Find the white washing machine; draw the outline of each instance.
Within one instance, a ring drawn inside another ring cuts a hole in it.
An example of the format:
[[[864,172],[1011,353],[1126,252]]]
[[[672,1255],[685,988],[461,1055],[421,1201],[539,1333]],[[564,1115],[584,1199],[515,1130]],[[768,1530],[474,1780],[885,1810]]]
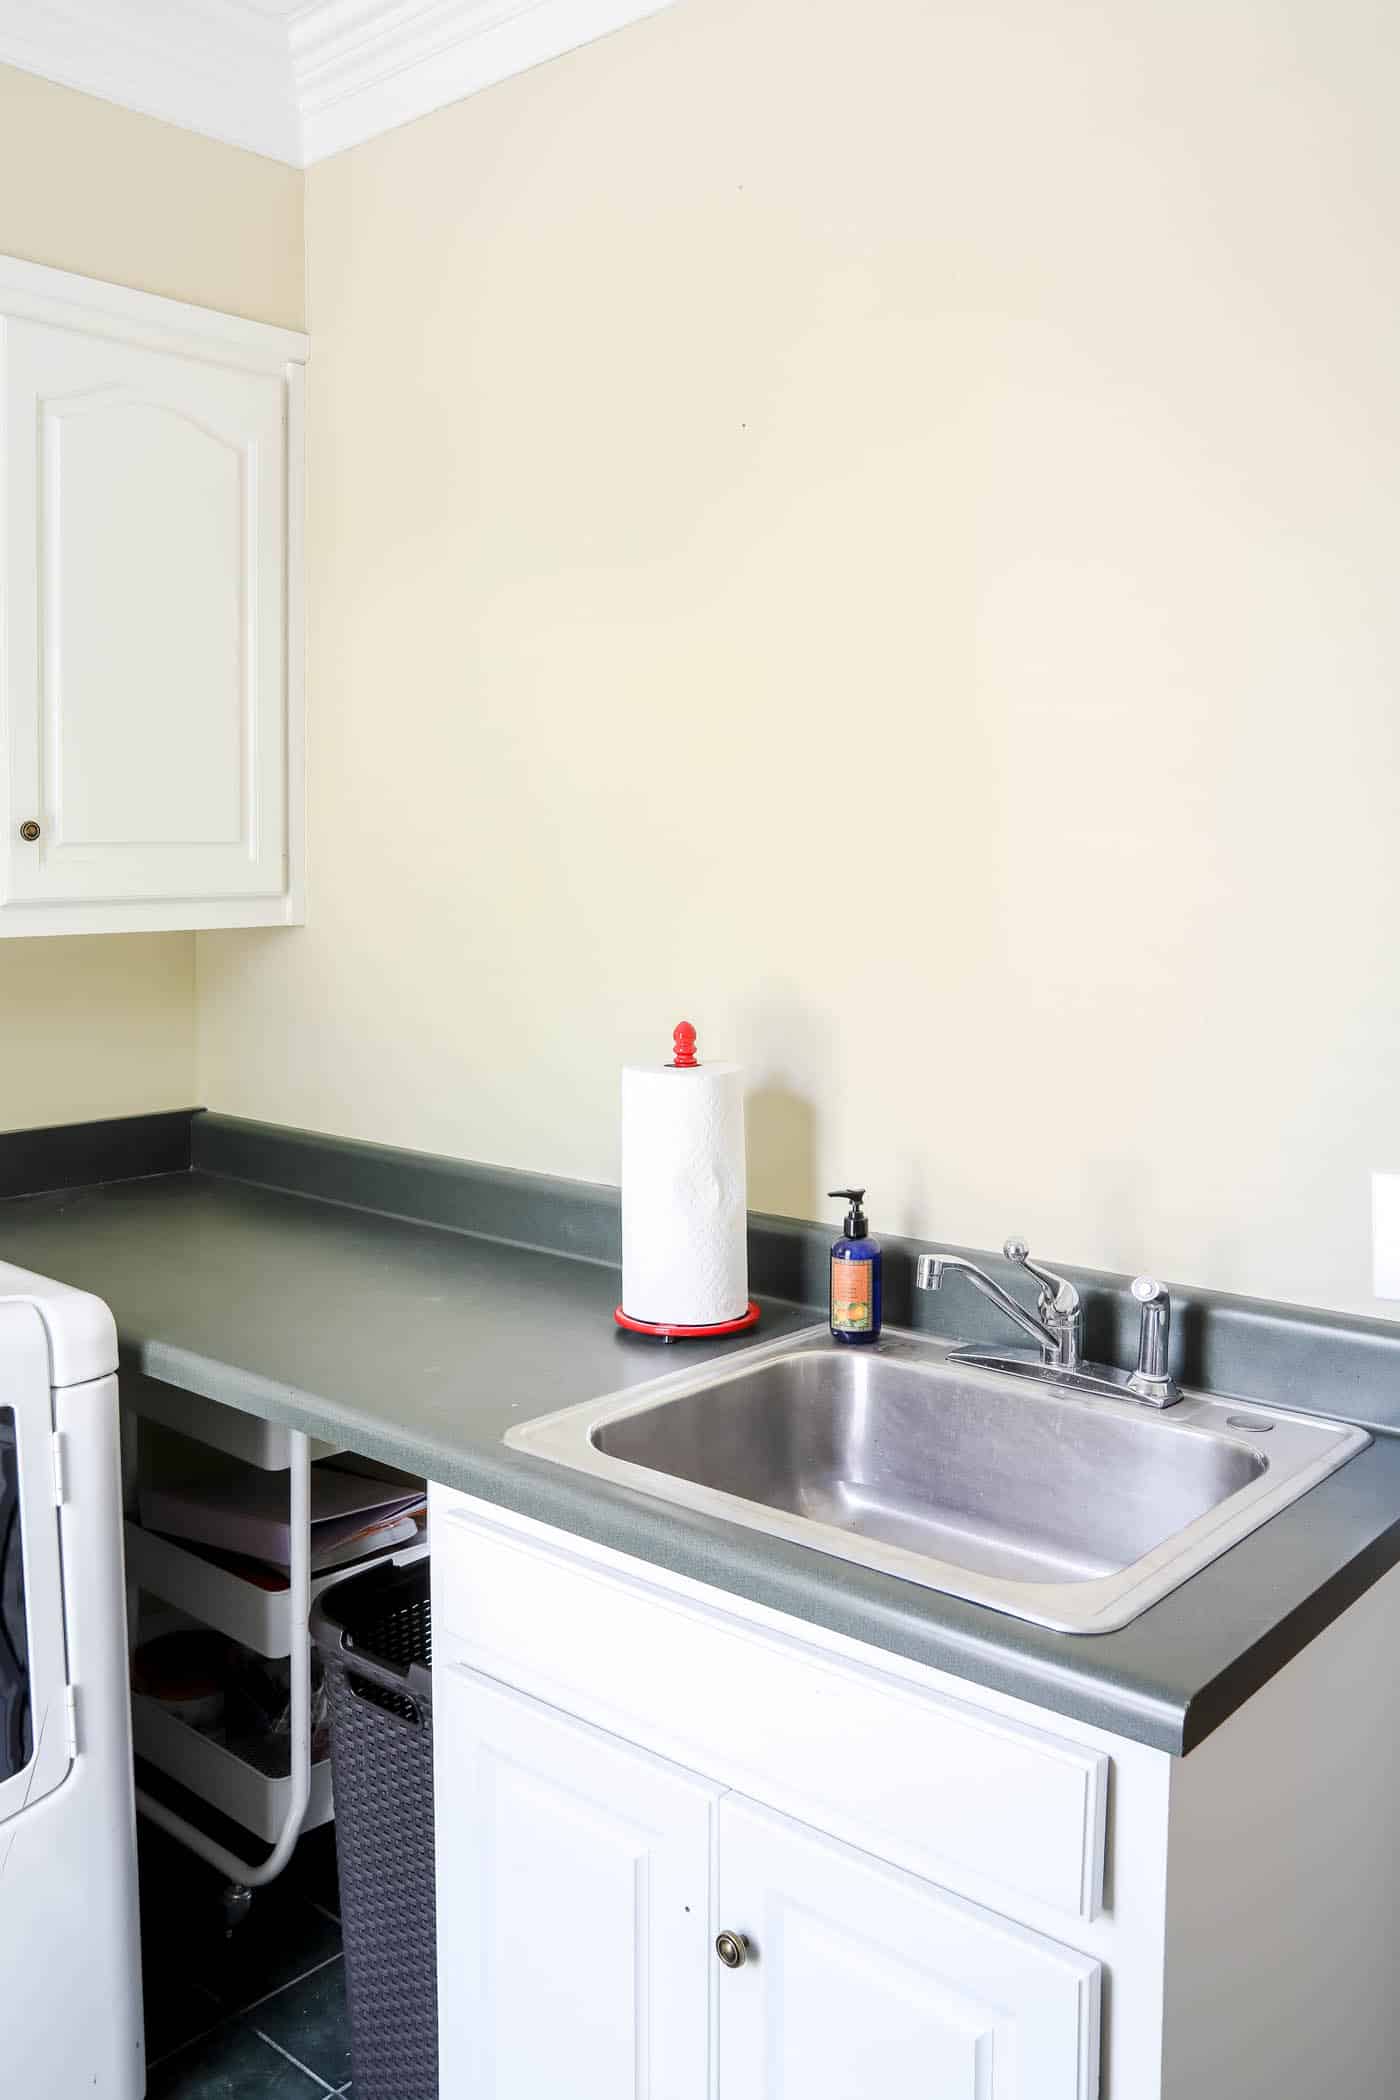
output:
[[[139,2100],[145,2089],[133,1789],[125,1616],[115,1330],[108,1308],[96,1298],[0,1263],[0,2092],[46,2100]]]

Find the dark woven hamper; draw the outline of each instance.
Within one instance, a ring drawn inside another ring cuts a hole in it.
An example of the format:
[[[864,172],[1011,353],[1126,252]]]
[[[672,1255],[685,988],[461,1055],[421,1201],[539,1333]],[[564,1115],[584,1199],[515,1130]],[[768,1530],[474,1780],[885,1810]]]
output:
[[[422,1559],[401,1567],[385,1563],[327,1587],[314,1606],[310,1630],[324,1661],[328,1681],[338,1869],[351,2029],[354,2100],[437,2100],[438,2090],[429,1562]]]

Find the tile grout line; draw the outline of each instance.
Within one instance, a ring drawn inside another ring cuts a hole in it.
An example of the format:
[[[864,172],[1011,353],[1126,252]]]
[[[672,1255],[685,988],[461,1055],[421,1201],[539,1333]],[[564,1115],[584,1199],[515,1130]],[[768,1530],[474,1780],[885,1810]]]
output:
[[[146,2069],[148,2074],[184,2051],[207,2039],[232,2016],[221,2011],[210,2025],[197,2031],[177,2044],[148,2059]]]
[[[208,2000],[213,2016],[207,2025],[199,2028],[185,2038],[147,2059],[146,2068],[148,2073],[185,2049],[209,2037],[229,2016],[215,1993],[199,1982],[191,1980],[188,1986],[191,1991]]]
[[[146,2068],[148,2073],[186,2050],[207,2039],[220,2028],[246,2016],[270,2002],[283,1992],[319,1973],[344,1956],[338,1952],[294,1978],[244,2005],[224,2007],[206,1986],[194,1982],[192,1987],[208,1998],[218,2010],[208,2025],[148,2060]]]
[[[286,1991],[290,1990],[343,1958],[343,1949],[338,1951],[303,1972],[247,2003],[230,2009],[230,2017],[242,2016],[258,2009]]]
[[[217,2029],[260,2009],[264,2005],[268,2005],[284,1991],[295,1991],[297,1982],[305,1982],[309,1976],[318,1976],[324,1968],[330,1968],[333,1962],[345,1958],[337,1954],[325,1956],[325,1961],[317,1961],[314,1968],[303,1970],[301,1976],[292,1976],[288,1982],[278,1982],[276,1991],[264,1991],[261,1997],[255,1997],[246,2005],[220,2005],[216,1996],[204,1983],[193,1984],[193,1988],[219,2009],[207,2026],[199,2026],[192,2035],[187,2035],[184,2041],[175,2041],[174,2046],[147,2060],[147,2073],[154,2071],[157,2064],[168,2064],[171,2058],[186,2050],[192,2050],[197,2041],[207,2041]],[[332,2092],[332,2087],[326,2085],[327,2092]],[[304,2064],[299,2064],[300,2071],[304,2071]],[[267,2035],[262,2035],[262,2039],[267,2042]],[[260,2033],[260,2029],[254,2029],[254,2033]],[[315,2070],[310,2076],[315,2077]]]
[[[315,2083],[323,2093],[332,2096],[332,2100],[338,2091],[330,2086],[327,2082],[283,2046],[261,2030],[254,2028],[258,2038]]]

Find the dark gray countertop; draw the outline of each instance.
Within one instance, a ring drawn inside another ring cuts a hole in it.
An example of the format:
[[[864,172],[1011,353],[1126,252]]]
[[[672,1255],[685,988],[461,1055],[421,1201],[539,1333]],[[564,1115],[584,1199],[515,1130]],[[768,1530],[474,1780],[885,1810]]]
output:
[[[502,1243],[197,1171],[0,1201],[0,1257],[99,1294],[115,1311],[125,1362],[149,1375],[393,1463],[788,1613],[1171,1752],[1190,1749],[1400,1558],[1400,1439],[1384,1438],[1124,1630],[1096,1636],[1064,1636],[507,1450],[501,1439],[511,1425],[675,1369],[679,1352],[615,1329],[616,1271],[604,1263]],[[765,1301],[762,1335],[795,1331],[821,1317],[819,1310]]]

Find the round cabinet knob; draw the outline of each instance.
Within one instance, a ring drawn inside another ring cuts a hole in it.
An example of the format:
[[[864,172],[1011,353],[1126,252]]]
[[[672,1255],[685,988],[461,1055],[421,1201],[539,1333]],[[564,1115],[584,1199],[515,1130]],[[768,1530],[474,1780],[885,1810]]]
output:
[[[749,1953],[749,1944],[745,1936],[721,1930],[715,1941],[715,1951],[722,1965],[732,1970],[743,1966]]]
[[[21,839],[28,843],[33,843],[41,837],[41,826],[37,821],[27,820],[20,825],[19,831]]]

